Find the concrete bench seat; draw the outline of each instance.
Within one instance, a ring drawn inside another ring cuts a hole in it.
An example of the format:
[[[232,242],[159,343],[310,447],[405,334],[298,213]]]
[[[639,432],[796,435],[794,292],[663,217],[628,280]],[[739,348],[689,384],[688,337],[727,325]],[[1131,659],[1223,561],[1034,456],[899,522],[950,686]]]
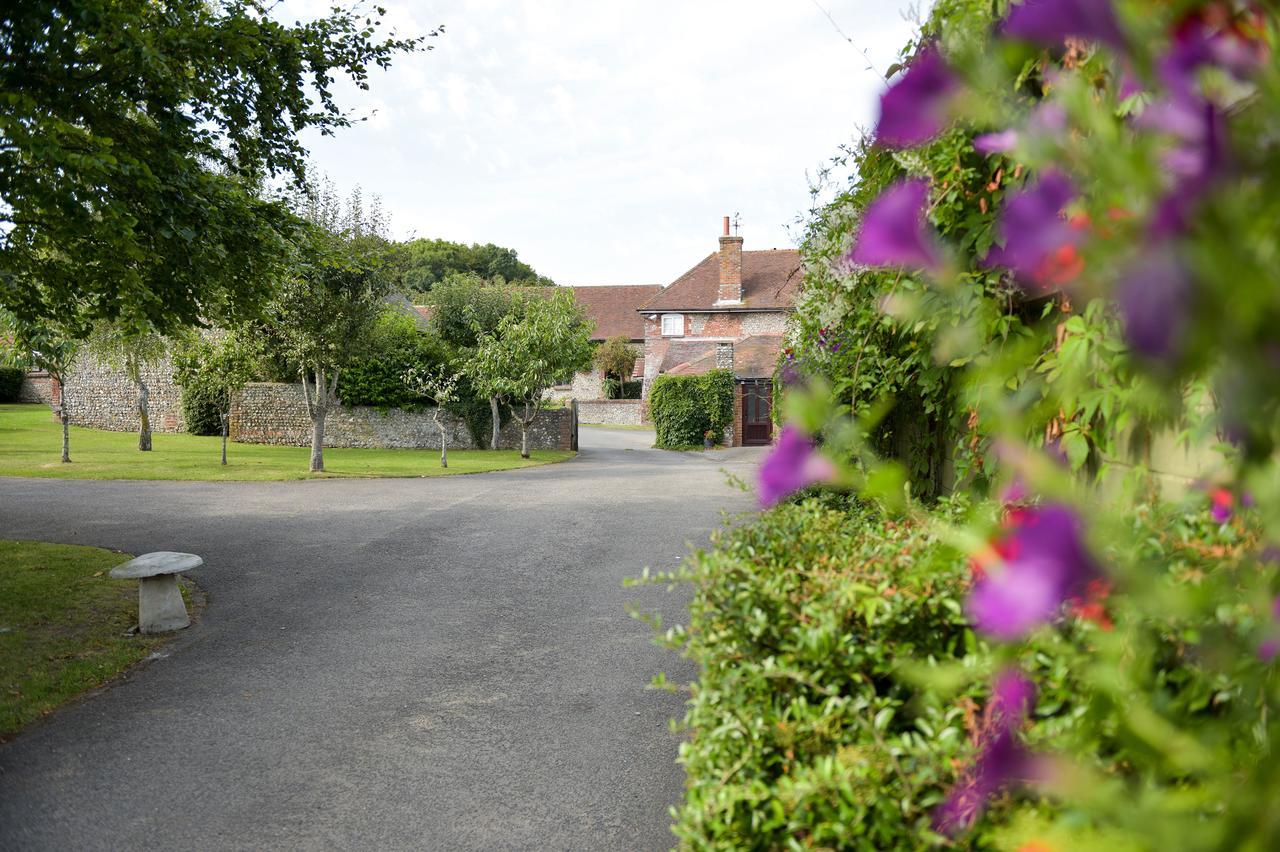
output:
[[[190,622],[178,583],[178,574],[203,565],[202,558],[194,554],[178,552],[161,551],[144,554],[110,570],[110,577],[118,579],[139,579],[139,632],[144,633],[160,633],[184,629]]]

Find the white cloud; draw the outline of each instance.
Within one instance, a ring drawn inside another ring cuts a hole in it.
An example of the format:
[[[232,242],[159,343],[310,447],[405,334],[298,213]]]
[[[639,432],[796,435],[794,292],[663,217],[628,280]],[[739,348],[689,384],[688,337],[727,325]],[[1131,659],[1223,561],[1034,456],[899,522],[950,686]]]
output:
[[[371,92],[341,90],[342,105],[376,117],[329,139],[308,135],[315,163],[343,187],[358,183],[383,197],[397,233],[504,244],[560,283],[667,283],[715,248],[720,216],[741,211],[747,248],[789,245],[788,227],[810,204],[806,175],[812,173],[861,127],[872,125],[881,81],[813,3],[800,0],[653,0],[645,4],[589,3],[582,0],[383,0],[402,35],[444,23],[447,34],[431,41],[435,50],[396,59],[388,73],[371,74]],[[819,0],[883,71],[912,32],[896,5],[863,0]],[[321,15],[328,2],[289,0],[279,14],[285,20]]]

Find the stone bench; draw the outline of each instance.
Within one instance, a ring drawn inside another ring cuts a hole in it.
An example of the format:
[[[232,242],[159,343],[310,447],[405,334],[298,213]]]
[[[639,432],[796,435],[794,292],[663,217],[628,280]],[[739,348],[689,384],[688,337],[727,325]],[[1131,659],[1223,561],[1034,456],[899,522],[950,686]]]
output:
[[[159,633],[180,630],[191,624],[178,583],[178,573],[202,566],[203,559],[195,554],[162,551],[144,554],[110,570],[110,577],[118,579],[139,579],[139,617],[138,628],[141,633]]]

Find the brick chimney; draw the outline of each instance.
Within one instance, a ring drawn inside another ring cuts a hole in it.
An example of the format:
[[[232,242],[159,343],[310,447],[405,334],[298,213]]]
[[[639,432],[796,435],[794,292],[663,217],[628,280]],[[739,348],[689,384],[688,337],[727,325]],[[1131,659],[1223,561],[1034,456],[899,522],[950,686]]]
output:
[[[734,344],[731,342],[722,342],[717,342],[716,355],[716,369],[733,370],[733,360]]]
[[[723,222],[723,234],[719,239],[719,287],[717,304],[740,304],[743,298],[742,287],[742,253],[743,237],[730,234],[730,218],[725,216]]]

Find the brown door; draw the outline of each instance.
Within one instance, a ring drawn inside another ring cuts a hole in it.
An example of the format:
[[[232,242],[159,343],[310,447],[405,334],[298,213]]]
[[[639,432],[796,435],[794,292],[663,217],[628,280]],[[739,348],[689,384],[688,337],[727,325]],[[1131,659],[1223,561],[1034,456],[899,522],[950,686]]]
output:
[[[743,384],[742,389],[743,411],[743,433],[742,442],[744,446],[753,446],[768,445],[772,438],[772,422],[771,418],[772,390],[771,384]]]

